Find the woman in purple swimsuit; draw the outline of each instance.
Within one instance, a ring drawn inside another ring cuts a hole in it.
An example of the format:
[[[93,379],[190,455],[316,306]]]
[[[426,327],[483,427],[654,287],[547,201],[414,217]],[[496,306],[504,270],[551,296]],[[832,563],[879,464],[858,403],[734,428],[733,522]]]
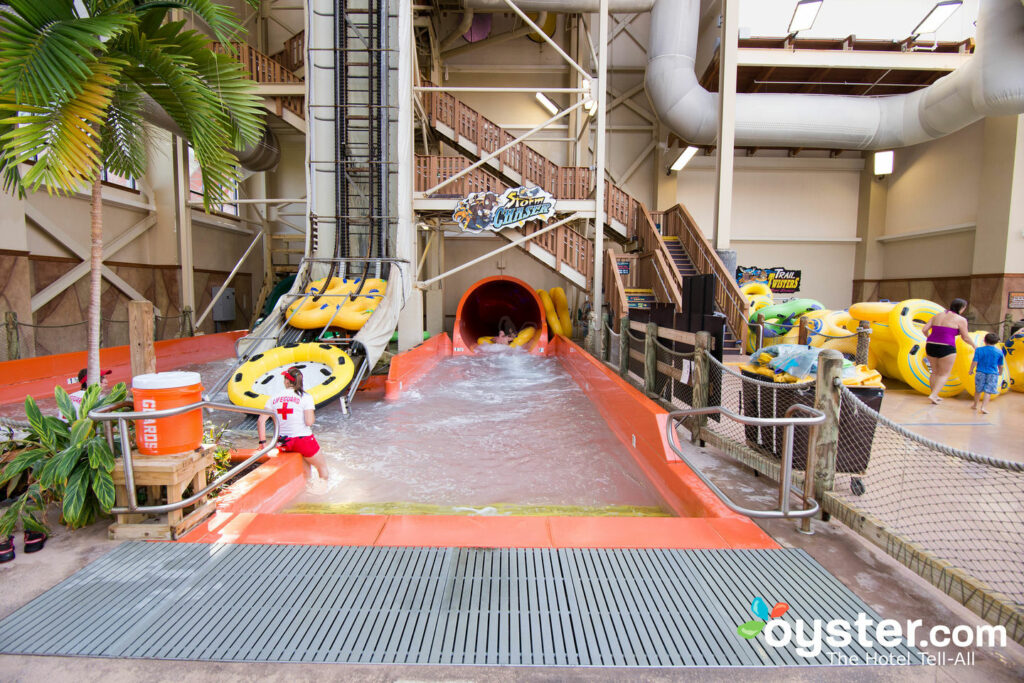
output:
[[[922,330],[927,336],[925,352],[930,365],[930,381],[931,391],[929,398],[933,404],[941,403],[943,399],[938,396],[952,371],[956,355],[956,337],[960,337],[973,348],[975,344],[968,332],[967,320],[961,314],[967,309],[967,301],[956,297],[951,303],[948,310],[937,314],[923,326]]]

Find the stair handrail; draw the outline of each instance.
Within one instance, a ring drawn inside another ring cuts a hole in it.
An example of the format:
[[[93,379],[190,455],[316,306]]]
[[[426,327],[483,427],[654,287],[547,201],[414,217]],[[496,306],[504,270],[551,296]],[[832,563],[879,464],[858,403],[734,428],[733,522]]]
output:
[[[628,302],[625,291],[625,287],[618,269],[617,254],[610,248],[606,250],[604,281],[607,292],[607,302],[612,318],[613,329],[618,325],[620,320],[628,315]]]
[[[643,204],[639,202],[639,214],[637,218],[637,235],[642,251],[648,251],[654,254],[654,266],[660,271],[663,280],[667,282],[668,295],[678,310],[682,310],[682,276],[669,251],[661,237],[650,213]]]
[[[745,348],[748,334],[748,304],[735,280],[735,275],[727,270],[717,253],[699,228],[696,222],[682,204],[678,204],[662,213],[662,235],[678,237],[683,248],[699,273],[716,275],[719,284],[716,288],[716,304],[727,319],[730,327],[741,343],[741,348]]]

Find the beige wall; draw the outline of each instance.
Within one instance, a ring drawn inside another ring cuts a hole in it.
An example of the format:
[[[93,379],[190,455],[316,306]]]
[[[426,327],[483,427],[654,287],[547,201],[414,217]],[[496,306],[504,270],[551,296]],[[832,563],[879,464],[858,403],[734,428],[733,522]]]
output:
[[[895,150],[893,172],[888,181],[885,235],[894,235],[915,231],[976,223],[978,214],[979,180],[982,170],[982,154],[985,123],[978,122],[949,136],[924,144]],[[866,162],[873,163],[870,154]]]
[[[734,184],[732,247],[737,251],[738,264],[746,266],[782,266],[803,271],[803,280],[799,296],[817,299],[830,308],[842,308],[850,304],[857,233],[857,214],[861,159],[737,157]],[[684,203],[708,238],[712,233],[715,189],[714,157],[696,157],[677,176],[675,201]]]
[[[971,262],[974,251],[974,232],[958,232],[945,235],[934,235],[919,239],[909,239],[885,243],[881,250],[883,262],[883,271],[887,278],[936,278],[969,275],[971,271]]]

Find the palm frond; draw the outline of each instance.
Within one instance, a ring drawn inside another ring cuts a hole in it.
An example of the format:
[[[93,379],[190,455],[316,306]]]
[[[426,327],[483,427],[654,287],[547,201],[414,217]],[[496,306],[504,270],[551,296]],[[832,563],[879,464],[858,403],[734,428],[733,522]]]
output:
[[[226,46],[244,32],[242,27],[229,7],[214,0],[152,0],[148,2],[144,2],[136,7],[136,12],[143,13],[153,10],[179,9],[190,13],[207,24],[219,42]]]
[[[141,113],[140,93],[136,88],[122,87],[116,90],[108,110],[106,122],[101,132],[101,149],[104,168],[124,177],[141,178],[146,170],[146,146],[148,137]]]
[[[0,138],[3,149],[2,162],[5,168],[35,158],[35,163],[25,174],[21,181],[24,186],[34,190],[45,184],[49,191],[70,192],[94,177],[100,166],[100,144],[95,132],[104,124],[108,107],[124,64],[115,60],[96,60],[92,67],[92,75],[84,81],[81,89],[75,96],[58,99],[44,106],[30,105],[13,102],[0,102],[0,110],[8,114],[0,123],[9,128]]]
[[[73,18],[56,21],[40,12],[27,11],[25,16],[7,12],[0,15],[0,90],[11,93],[18,101],[45,107],[55,97],[73,98],[91,75],[96,53],[102,52],[105,40],[113,39],[131,29],[137,20],[130,13],[88,18]]]

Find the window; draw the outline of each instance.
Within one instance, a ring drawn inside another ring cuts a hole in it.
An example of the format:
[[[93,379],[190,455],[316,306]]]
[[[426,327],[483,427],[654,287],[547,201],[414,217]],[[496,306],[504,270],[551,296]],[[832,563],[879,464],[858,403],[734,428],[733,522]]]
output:
[[[133,190],[138,190],[138,186],[136,180],[130,177],[124,177],[116,174],[106,169],[104,169],[101,176],[101,180],[106,183],[115,186],[122,187]]]
[[[203,199],[203,183],[201,170],[196,160],[192,148],[190,144],[188,149],[189,159],[189,169],[190,201],[197,201],[201,202]],[[228,202],[223,204],[213,206],[212,210],[221,213],[234,216],[239,216],[239,209],[237,203]],[[237,185],[230,190],[229,196],[233,199],[238,199],[238,189]]]

